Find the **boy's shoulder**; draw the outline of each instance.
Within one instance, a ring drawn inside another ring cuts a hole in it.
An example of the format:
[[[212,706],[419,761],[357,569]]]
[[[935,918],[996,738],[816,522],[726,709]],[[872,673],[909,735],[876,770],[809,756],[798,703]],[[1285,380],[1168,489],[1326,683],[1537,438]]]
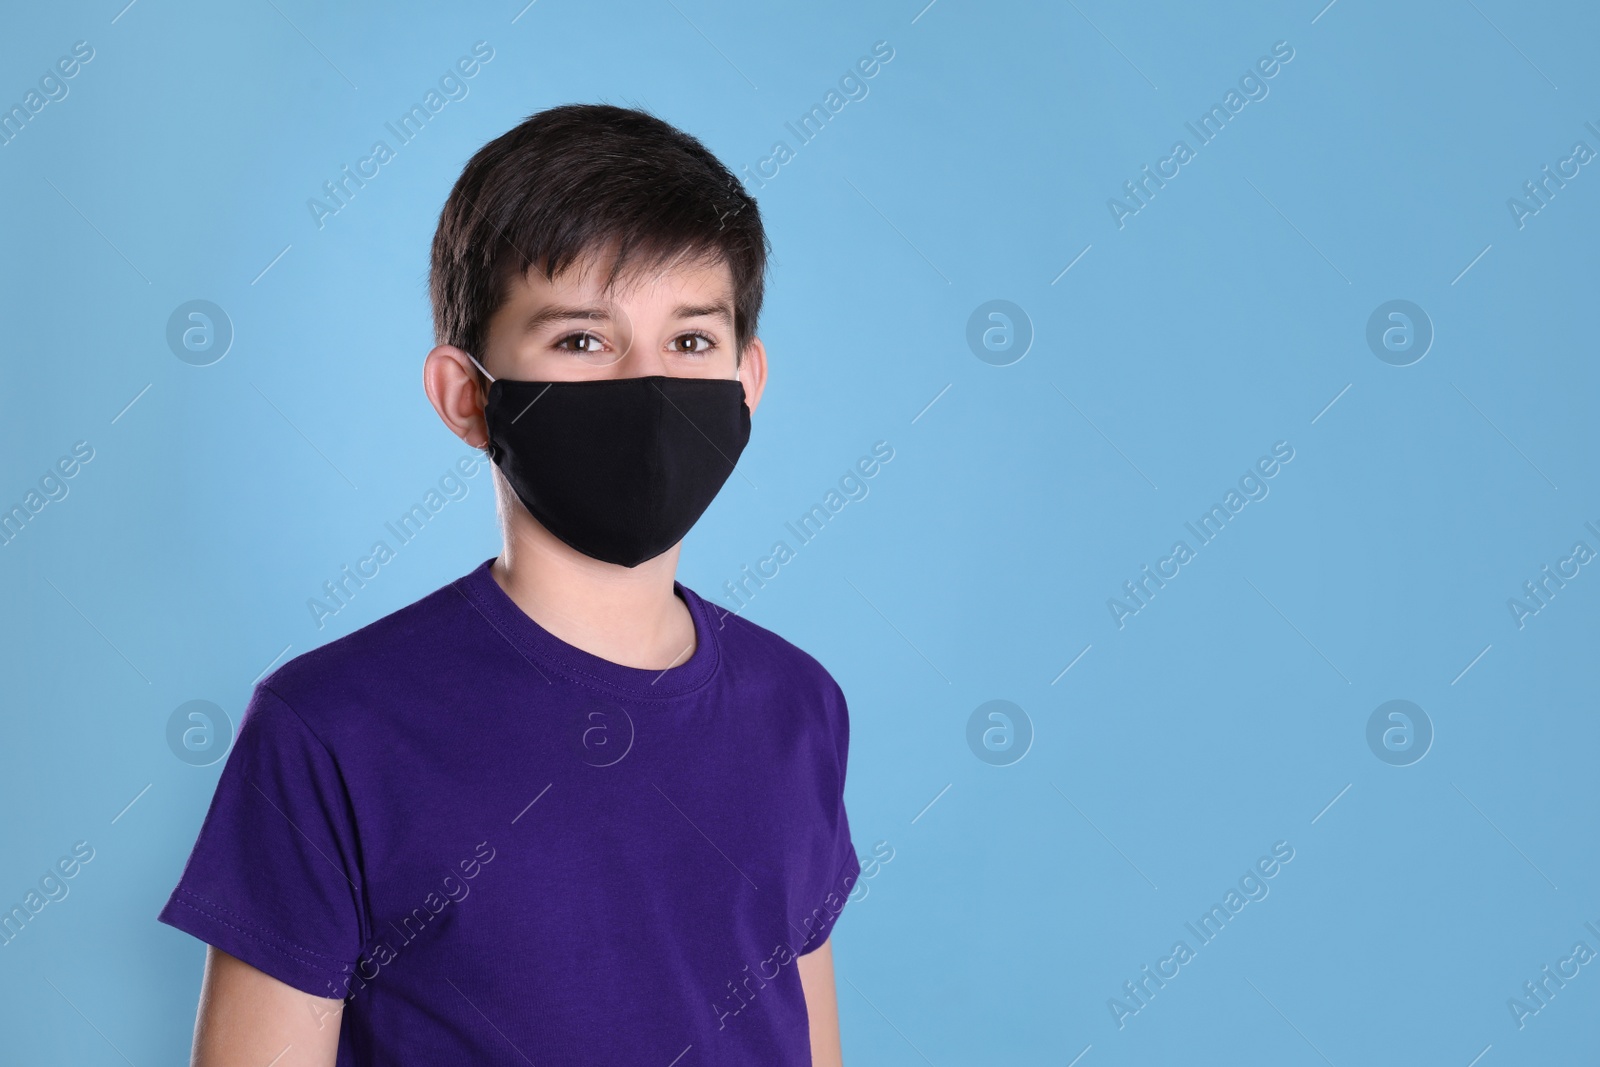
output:
[[[758,672],[784,684],[822,690],[842,697],[842,691],[830,673],[817,658],[777,633],[696,595],[704,607],[707,621],[726,656],[728,669],[741,673]]]
[[[463,692],[463,683],[485,665],[485,651],[494,651],[506,636],[473,597],[472,581],[480,567],[352,631],[291,658],[264,676],[257,685],[294,710],[324,742],[372,723],[363,709],[380,712],[390,723],[408,707],[425,705],[424,693],[442,699],[450,692]],[[697,603],[699,615],[717,649],[721,668],[733,683],[843,705],[845,695],[819,659],[773,631],[722,608],[680,585]]]
[[[371,705],[372,698],[403,692],[422,675],[432,675],[458,653],[457,644],[465,642],[463,620],[473,607],[458,587],[462,578],[458,578],[344,635],[290,658],[263,677],[258,684],[308,719],[320,708]]]

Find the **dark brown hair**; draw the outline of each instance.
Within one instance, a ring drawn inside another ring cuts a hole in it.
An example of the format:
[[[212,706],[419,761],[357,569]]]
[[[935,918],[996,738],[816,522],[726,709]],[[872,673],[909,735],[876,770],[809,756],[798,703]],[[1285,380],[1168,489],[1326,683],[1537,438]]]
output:
[[[570,104],[541,111],[482,147],[468,162],[445,203],[432,244],[429,283],[437,344],[452,344],[480,357],[490,319],[505,301],[511,280],[537,268],[548,280],[587,254],[616,250],[606,285],[614,284],[627,268],[647,269],[677,260],[720,259],[729,266],[734,288],[736,356],[755,335],[763,296],[768,243],[756,203],[729,170],[698,140],[645,111],[602,104]]]

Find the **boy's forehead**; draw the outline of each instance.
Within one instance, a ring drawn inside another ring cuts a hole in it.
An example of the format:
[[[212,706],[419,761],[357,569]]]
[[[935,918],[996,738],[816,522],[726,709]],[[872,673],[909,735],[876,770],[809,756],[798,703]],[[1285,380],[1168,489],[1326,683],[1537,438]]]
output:
[[[641,260],[627,264],[610,286],[606,285],[612,262],[611,257],[589,253],[578,258],[548,280],[538,269],[528,271],[513,288],[513,295],[523,297],[518,303],[556,301],[563,303],[581,302],[595,304],[639,304],[657,302],[705,304],[726,301],[731,309],[733,287],[731,271],[723,258],[681,257],[662,263],[651,263]]]

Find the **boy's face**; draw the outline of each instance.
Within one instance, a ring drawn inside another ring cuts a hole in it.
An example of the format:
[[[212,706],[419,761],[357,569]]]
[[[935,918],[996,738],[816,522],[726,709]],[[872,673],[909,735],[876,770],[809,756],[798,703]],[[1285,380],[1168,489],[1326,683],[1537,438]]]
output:
[[[488,323],[484,353],[474,353],[493,376],[517,380],[562,381],[652,376],[739,378],[744,383],[747,405],[754,411],[765,376],[764,352],[759,340],[753,340],[741,358],[736,360],[732,274],[724,261],[681,263],[649,272],[624,275],[609,292],[601,289],[610,260],[592,256],[579,260],[551,281],[535,270],[513,280],[505,302]]]
[[[677,263],[661,270],[619,278],[613,290],[601,290],[611,262],[604,257],[585,257],[549,281],[537,270],[513,281],[505,301],[488,323],[483,352],[473,353],[495,378],[530,381],[570,381],[657,376],[739,379],[748,409],[754,413],[764,390],[767,366],[763,342],[752,339],[737,362],[734,357],[733,286],[727,263]],[[436,411],[453,432],[472,448],[485,448],[488,440],[483,411],[484,393],[468,355],[453,345],[439,345],[430,352],[424,366],[424,386]],[[520,506],[501,508],[510,541],[531,538],[557,552],[570,552]],[[503,503],[514,496],[497,468],[495,478]],[[665,567],[676,566],[676,549],[660,557]]]

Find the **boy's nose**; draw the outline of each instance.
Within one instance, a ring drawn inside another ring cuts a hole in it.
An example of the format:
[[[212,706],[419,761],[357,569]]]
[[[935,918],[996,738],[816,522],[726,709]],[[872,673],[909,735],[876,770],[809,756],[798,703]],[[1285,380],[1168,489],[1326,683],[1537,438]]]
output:
[[[627,378],[666,375],[668,371],[660,352],[640,339],[646,335],[639,329],[639,325],[620,303],[613,303],[609,309],[612,321],[614,341],[622,354],[606,367],[606,376],[616,378]]]
[[[613,365],[613,377],[625,378],[653,376],[664,376],[669,373],[661,353],[648,344],[630,343],[631,336],[623,342],[626,346],[624,356]]]

